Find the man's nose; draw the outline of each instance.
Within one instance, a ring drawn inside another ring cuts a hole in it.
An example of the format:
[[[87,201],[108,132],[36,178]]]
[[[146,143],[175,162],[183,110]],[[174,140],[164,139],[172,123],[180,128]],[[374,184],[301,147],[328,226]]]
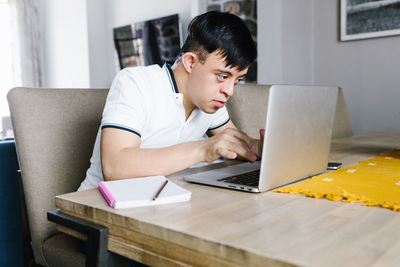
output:
[[[222,91],[227,97],[231,97],[233,95],[234,89],[234,85],[236,85],[232,82],[230,83],[225,84],[223,88],[222,87]]]

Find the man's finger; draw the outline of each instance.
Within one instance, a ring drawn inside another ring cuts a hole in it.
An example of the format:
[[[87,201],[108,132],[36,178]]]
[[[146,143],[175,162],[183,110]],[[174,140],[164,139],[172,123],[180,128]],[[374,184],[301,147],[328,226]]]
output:
[[[259,129],[260,140],[263,141],[264,141],[265,131],[265,129]]]
[[[235,159],[237,157],[237,153],[236,153],[233,151],[223,148],[219,148],[218,150],[217,148],[217,154],[225,158],[230,159]]]
[[[249,150],[248,146],[246,145],[240,145],[235,143],[231,143],[231,150],[238,154],[239,156],[248,160],[253,163],[256,159],[257,161],[257,156]]]

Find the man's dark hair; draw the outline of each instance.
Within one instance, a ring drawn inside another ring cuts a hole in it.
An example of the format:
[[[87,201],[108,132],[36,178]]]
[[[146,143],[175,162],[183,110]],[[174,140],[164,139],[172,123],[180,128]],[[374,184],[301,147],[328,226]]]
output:
[[[257,51],[248,28],[242,20],[237,16],[226,12],[210,11],[194,18],[190,23],[188,27],[188,36],[181,50],[181,55],[187,52],[197,52],[200,60],[204,61],[209,53],[212,53],[217,50],[225,60],[227,66],[235,67],[242,70],[249,66],[255,59],[257,55]]]

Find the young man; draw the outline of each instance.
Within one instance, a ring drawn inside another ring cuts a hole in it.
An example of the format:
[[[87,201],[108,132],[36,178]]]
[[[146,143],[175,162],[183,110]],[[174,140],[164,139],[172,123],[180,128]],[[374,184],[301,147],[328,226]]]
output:
[[[87,172],[87,176],[78,190],[84,190],[96,187],[100,180],[113,180],[156,175],[169,175],[201,162],[212,162],[220,157],[234,159],[238,157],[252,162],[261,156],[263,133],[260,129],[260,140],[254,139],[239,131],[229,119],[225,104],[232,95],[236,84],[245,78],[249,65],[256,57],[256,48],[247,27],[239,17],[228,13],[208,12],[193,19],[188,28],[188,35],[179,57],[171,68],[167,63],[161,68],[157,65],[144,67],[126,68],[119,72],[114,80],[108,95],[99,132],[96,141],[90,167]],[[211,133],[212,137],[204,139],[205,132]]]

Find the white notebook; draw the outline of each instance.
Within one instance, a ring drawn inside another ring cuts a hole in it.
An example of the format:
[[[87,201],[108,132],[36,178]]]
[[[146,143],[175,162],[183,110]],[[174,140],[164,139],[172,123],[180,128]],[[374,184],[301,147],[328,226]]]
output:
[[[191,199],[191,192],[177,185],[169,180],[159,193],[155,200],[153,200],[159,190],[167,179],[163,176],[149,176],[151,177],[136,178],[112,181],[103,181],[98,184],[98,188],[110,206],[116,209],[137,207],[178,202],[187,201]]]

